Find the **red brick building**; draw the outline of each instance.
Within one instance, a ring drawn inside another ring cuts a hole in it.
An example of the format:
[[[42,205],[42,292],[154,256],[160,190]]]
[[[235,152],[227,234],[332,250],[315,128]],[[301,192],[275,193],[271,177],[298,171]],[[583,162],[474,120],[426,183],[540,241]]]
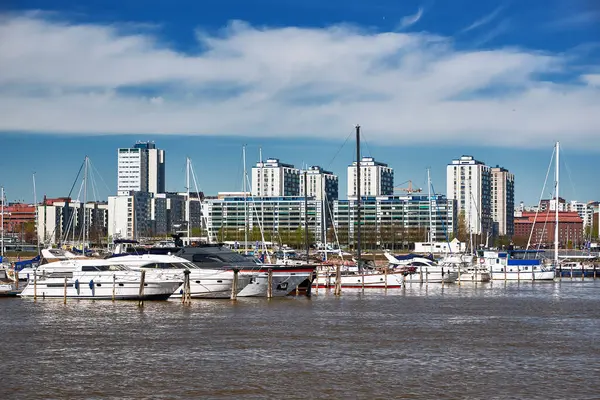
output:
[[[28,223],[35,224],[35,207],[36,206],[18,203],[10,203],[9,205],[5,205],[4,210],[4,219],[3,217],[5,234],[22,233],[25,227]]]
[[[523,212],[521,216],[515,216],[514,224],[515,226],[515,237],[524,238],[529,238],[533,227],[533,234],[531,237],[531,244],[535,246],[539,244],[545,247],[550,247],[554,245],[555,221],[555,211],[545,211],[537,214],[537,218],[535,212]],[[584,238],[583,221],[577,212],[559,212],[559,247],[566,248],[569,244],[575,247],[579,247],[584,244]]]

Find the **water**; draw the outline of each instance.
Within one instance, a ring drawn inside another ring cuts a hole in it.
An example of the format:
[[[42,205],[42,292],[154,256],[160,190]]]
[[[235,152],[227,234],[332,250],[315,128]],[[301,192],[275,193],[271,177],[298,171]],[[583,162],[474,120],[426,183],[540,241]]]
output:
[[[322,289],[311,298],[212,300],[193,301],[192,306],[184,306],[178,301],[148,302],[140,309],[135,302],[105,302],[40,300],[0,299],[0,325],[2,372],[1,399],[151,398],[258,398],[473,399],[600,399],[600,344],[597,339],[600,328],[600,280],[587,282],[483,284],[410,286],[403,290],[375,291],[346,290],[340,299]]]

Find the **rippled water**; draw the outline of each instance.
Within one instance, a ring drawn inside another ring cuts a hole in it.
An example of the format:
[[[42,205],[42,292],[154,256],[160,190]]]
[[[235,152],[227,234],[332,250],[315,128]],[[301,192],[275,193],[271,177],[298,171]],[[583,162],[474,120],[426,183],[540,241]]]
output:
[[[401,290],[373,291],[347,290],[338,298],[322,289],[310,298],[215,300],[193,301],[192,306],[183,306],[179,301],[147,302],[142,309],[133,302],[72,301],[63,306],[62,301],[9,299],[0,299],[0,325],[2,373],[1,399],[66,398],[279,398],[532,399],[600,399],[600,307],[600,280],[587,282],[482,284],[411,286]]]

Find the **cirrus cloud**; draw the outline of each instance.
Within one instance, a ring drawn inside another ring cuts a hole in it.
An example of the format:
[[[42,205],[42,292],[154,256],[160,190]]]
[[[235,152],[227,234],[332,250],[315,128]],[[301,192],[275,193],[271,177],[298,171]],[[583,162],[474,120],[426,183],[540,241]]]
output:
[[[284,137],[344,138],[355,123],[360,122],[372,141],[394,144],[440,143],[541,147],[558,138],[575,146],[597,146],[597,128],[600,124],[600,91],[590,71],[571,68],[573,56],[515,48],[458,50],[451,38],[420,32],[374,32],[343,24],[325,28],[257,27],[235,20],[217,34],[197,30],[197,51],[184,53],[169,46],[153,31],[134,33],[111,26],[46,19],[36,14],[18,15],[3,15],[0,36],[0,131],[23,131],[82,134],[134,133],[236,135]]]

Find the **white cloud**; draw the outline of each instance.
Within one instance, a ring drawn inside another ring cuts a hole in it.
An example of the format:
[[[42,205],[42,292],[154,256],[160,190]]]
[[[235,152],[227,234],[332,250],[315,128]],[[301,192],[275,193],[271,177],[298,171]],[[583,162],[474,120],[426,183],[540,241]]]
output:
[[[423,14],[424,9],[420,7],[417,11],[417,13],[413,15],[403,17],[400,22],[398,29],[404,29],[413,25],[418,22],[421,18]]]
[[[490,13],[475,21],[470,25],[462,30],[461,32],[467,32],[480,27],[488,24],[497,18],[503,10],[504,8],[502,5],[494,10]]]
[[[583,71],[579,83],[553,82],[547,77],[569,71],[570,55],[515,49],[458,51],[449,38],[422,33],[373,33],[346,26],[323,28],[258,28],[235,21],[217,35],[198,31],[198,50],[194,54],[178,52],[149,32],[134,34],[109,26],[61,23],[30,16],[5,16],[0,32],[0,60],[0,130],[82,134],[91,133],[163,133],[331,138],[344,139],[355,123],[360,122],[370,141],[393,144],[438,143],[547,147],[556,138],[576,146],[599,146],[598,137],[600,92],[593,79],[585,80]]]

